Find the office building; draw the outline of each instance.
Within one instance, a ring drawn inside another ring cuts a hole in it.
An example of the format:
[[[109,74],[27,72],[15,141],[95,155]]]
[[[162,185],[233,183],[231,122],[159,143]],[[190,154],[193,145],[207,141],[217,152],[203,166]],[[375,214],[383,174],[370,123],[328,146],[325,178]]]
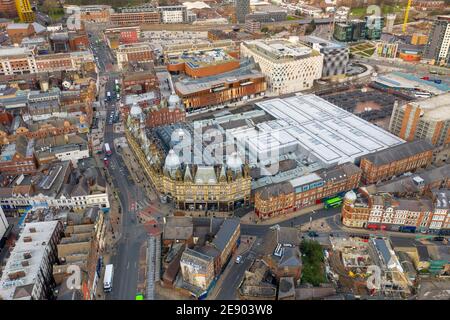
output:
[[[147,43],[133,43],[129,44],[123,44],[118,47],[116,51],[117,64],[120,70],[124,68],[130,63],[136,63],[140,64],[145,63],[152,63],[154,58],[153,51],[152,47]]]
[[[184,6],[176,5],[178,6],[161,6],[157,8],[161,15],[161,22],[169,24],[174,23],[186,23],[187,21],[187,8]]]
[[[110,7],[112,6],[104,5],[88,5],[84,6],[79,6],[78,8],[78,12],[80,12],[80,20],[84,22],[97,23],[108,23],[110,20],[110,15],[113,11],[114,10]]]
[[[404,105],[395,105],[391,118],[389,129],[392,133],[408,141],[412,141],[420,139],[426,140],[436,146],[442,146],[450,143],[450,93],[446,93],[441,95],[408,103]]]
[[[249,33],[256,33],[260,32],[261,28],[261,23],[257,21],[251,20],[246,19],[245,26],[245,31]]]
[[[396,17],[396,14],[387,14],[386,19],[386,32],[388,33],[392,33]]]
[[[26,22],[30,23],[35,21],[35,12],[34,12],[29,0],[15,0],[17,13],[21,22]]]
[[[365,18],[366,38],[369,40],[379,40],[381,37],[382,31],[384,26],[384,22],[385,18],[381,16],[371,17],[373,16],[366,16]]]
[[[250,0],[236,0],[236,10],[235,8],[236,15],[236,19],[238,23],[245,23],[246,17],[246,15],[250,13]]]
[[[13,248],[4,268],[0,282],[0,297],[5,300],[45,300],[52,298],[52,286],[53,282],[52,269],[53,264],[57,261],[57,245],[60,241],[63,230],[63,224],[59,221],[50,221],[46,222],[27,223],[21,233]]]
[[[448,14],[447,16],[438,16],[436,20],[433,23],[428,35],[428,40],[423,53],[423,58],[431,61],[435,64],[440,65],[450,65],[450,17]]]
[[[252,57],[259,66],[267,81],[269,91],[275,94],[285,94],[312,88],[314,80],[322,78],[323,59],[322,55],[317,51],[299,43],[297,38],[293,38],[288,41],[284,39],[256,40],[241,42],[241,57]]]
[[[367,38],[370,32],[370,39],[378,39],[381,35],[381,29],[379,29],[380,24],[374,24],[374,28],[371,29],[367,28],[367,16],[365,21],[361,20],[351,20],[345,23],[337,23],[335,26],[333,36],[336,40],[343,42],[349,42],[362,40]]]
[[[132,26],[144,24],[157,24],[161,22],[161,15],[157,8],[151,6],[141,5],[143,6],[129,7],[119,8],[117,13],[111,13],[110,18],[112,24],[116,26]]]
[[[245,17],[245,23],[247,23],[247,21],[254,21],[262,23],[268,23],[282,21],[286,21],[287,17],[287,11],[283,10],[272,10],[268,11],[258,11],[251,13],[247,14]]]
[[[328,78],[338,76],[345,76],[347,71],[347,67],[349,60],[349,49],[346,45],[334,42],[317,37],[313,36],[305,36],[300,38],[300,41],[315,50],[319,51],[324,56],[323,61],[322,78]]]

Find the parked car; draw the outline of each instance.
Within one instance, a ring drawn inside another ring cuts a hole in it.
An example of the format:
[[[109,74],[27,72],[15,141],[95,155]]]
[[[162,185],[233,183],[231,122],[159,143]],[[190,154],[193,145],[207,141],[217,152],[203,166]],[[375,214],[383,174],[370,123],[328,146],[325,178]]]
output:
[[[242,256],[240,255],[239,254],[236,258],[235,262],[237,263],[235,264],[240,264],[242,261]]]
[[[309,231],[308,234],[309,237],[318,237],[319,236],[317,232],[313,231]]]

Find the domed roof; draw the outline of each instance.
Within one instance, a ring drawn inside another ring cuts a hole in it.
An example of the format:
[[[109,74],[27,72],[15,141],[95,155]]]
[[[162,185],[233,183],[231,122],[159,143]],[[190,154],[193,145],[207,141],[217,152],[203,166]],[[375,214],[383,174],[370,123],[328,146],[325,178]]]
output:
[[[227,164],[228,168],[235,171],[240,170],[242,165],[242,161],[236,152],[234,152],[229,156],[227,156]]]
[[[142,112],[142,110],[137,104],[133,104],[132,109],[131,107],[130,114],[131,116],[136,118],[141,116]]]
[[[175,152],[171,149],[166,157],[165,162],[165,168],[170,170],[174,169],[177,169],[180,165],[180,160],[178,156]]]
[[[345,200],[350,201],[354,201],[352,202],[356,201],[357,197],[356,193],[352,190],[348,191],[345,195]]]

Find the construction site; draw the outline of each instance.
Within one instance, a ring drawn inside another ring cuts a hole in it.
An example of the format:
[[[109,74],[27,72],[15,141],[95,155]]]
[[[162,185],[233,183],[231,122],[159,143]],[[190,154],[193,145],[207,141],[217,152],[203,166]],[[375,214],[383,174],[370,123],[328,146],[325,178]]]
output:
[[[330,237],[332,250],[326,252],[326,265],[327,275],[336,285],[339,293],[348,294],[353,294],[356,298],[360,297],[389,298],[407,298],[411,293],[411,284],[404,273],[403,269],[396,256],[388,238],[381,238],[351,236],[347,238],[339,237]],[[379,270],[379,279],[374,278],[378,276],[374,269]],[[375,284],[371,287],[369,282]]]

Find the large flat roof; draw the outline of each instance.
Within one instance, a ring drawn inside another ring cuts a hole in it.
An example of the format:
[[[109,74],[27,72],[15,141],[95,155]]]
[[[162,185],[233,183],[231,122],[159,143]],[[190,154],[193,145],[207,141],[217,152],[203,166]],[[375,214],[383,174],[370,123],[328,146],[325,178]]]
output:
[[[310,57],[313,53],[312,49],[300,43],[295,43],[288,41],[284,39],[272,39],[268,40],[255,40],[244,42],[244,45],[252,51],[276,62],[283,62],[291,60],[295,60]]]
[[[423,99],[410,103],[411,105],[415,105],[419,106],[424,113],[422,119],[426,120],[439,121],[443,121],[450,120],[450,93],[447,93],[430,98]]]
[[[13,250],[7,262],[0,280],[0,295],[3,299],[10,300],[15,299],[14,295],[17,287],[20,287],[34,284],[44,258],[48,251],[48,244],[59,221],[51,221],[45,222],[27,223],[24,228],[20,237],[16,242]],[[17,272],[23,272],[24,276],[11,280],[8,276]],[[25,258],[25,254],[29,254],[29,258]],[[24,297],[24,299],[30,299],[30,297]],[[25,240],[31,240],[26,242]]]
[[[293,149],[323,163],[326,167],[347,162],[354,162],[358,157],[404,143],[405,141],[386,131],[340,108],[313,94],[283,98],[278,98],[257,103],[257,106],[277,119],[259,124],[252,128],[247,128],[239,132],[233,132],[239,139],[243,139],[258,152],[266,152],[268,148],[278,148],[280,154]],[[258,139],[273,142],[264,144],[258,143]]]
[[[450,91],[450,87],[444,83],[438,84],[432,81],[423,80],[418,77],[411,74],[400,72],[393,72],[388,74],[380,75],[375,79],[375,82],[381,85],[391,88],[401,89],[408,90],[413,90],[420,89],[438,95]]]

